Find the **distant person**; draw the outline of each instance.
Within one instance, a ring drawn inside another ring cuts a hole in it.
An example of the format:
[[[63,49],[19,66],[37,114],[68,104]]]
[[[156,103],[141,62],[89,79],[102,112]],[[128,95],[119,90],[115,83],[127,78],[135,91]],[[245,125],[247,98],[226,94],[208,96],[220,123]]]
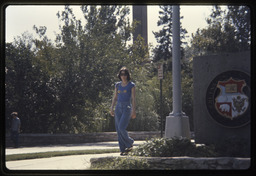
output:
[[[110,114],[115,117],[115,127],[117,132],[120,151],[121,152],[121,156],[129,154],[127,153],[132,150],[134,141],[132,138],[130,138],[126,130],[127,127],[131,117],[132,119],[136,118],[135,105],[135,84],[129,80],[131,79],[130,74],[127,68],[126,67],[122,67],[119,72],[118,75],[119,80],[120,78],[120,82],[117,82],[115,86],[115,90],[110,111]],[[114,112],[114,107],[116,103],[117,101],[117,104]]]
[[[19,146],[19,136],[21,123],[19,118],[18,117],[18,113],[16,112],[12,112],[11,114],[12,118],[11,127],[11,138],[14,144],[15,148],[18,148]]]

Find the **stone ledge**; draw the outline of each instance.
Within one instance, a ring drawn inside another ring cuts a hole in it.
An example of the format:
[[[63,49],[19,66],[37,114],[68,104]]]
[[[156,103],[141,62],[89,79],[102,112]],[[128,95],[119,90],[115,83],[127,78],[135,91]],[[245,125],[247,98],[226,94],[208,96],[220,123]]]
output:
[[[214,158],[206,157],[181,157],[133,157],[127,156],[129,157],[125,157],[129,160],[138,159],[144,159],[148,162],[152,169],[153,170],[195,170],[193,169],[202,170],[245,170],[250,168],[251,163],[251,159],[249,158],[245,158],[223,157],[218,157]],[[122,157],[103,157],[99,158],[91,158],[90,163],[91,161],[91,166],[94,166],[95,164],[104,162],[112,160],[116,158],[124,158]]]

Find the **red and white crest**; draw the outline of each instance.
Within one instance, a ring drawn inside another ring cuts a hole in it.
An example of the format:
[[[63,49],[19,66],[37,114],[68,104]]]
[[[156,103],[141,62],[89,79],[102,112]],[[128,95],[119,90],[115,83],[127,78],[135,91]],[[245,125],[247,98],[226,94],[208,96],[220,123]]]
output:
[[[215,102],[215,107],[219,114],[232,120],[237,117],[245,113],[249,105],[248,99],[250,99],[243,93],[242,88],[247,85],[246,84],[245,80],[235,80],[231,77],[229,80],[225,81],[218,81],[217,87],[220,89],[220,94],[216,97]]]

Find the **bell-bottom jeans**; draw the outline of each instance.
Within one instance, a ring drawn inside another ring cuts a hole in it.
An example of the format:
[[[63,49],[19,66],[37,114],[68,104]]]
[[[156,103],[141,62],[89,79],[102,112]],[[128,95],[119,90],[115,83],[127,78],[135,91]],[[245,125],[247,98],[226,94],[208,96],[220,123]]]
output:
[[[117,133],[118,137],[119,147],[121,152],[124,152],[126,148],[130,148],[133,145],[134,141],[132,138],[130,138],[126,129],[129,123],[131,117],[131,113],[132,107],[130,102],[117,102],[117,104],[115,110],[115,126]]]

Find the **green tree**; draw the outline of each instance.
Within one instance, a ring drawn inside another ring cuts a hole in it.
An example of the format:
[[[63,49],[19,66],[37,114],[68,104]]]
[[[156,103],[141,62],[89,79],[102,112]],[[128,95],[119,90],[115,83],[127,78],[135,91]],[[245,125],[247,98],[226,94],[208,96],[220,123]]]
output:
[[[159,18],[158,22],[157,23],[158,26],[162,26],[162,29],[158,32],[153,32],[157,41],[159,44],[154,48],[153,53],[153,62],[157,62],[160,60],[168,61],[170,63],[166,64],[167,67],[166,72],[168,69],[168,71],[172,70],[171,66],[172,48],[172,19],[173,15],[172,10],[172,6],[170,5],[160,5]],[[182,46],[182,44],[186,44],[186,42],[182,41],[186,37],[186,33],[187,33],[186,29],[182,28],[182,23],[180,26],[181,47],[181,53],[182,57],[184,54],[184,50]],[[184,17],[180,17],[181,20]]]
[[[129,44],[134,25],[130,25],[128,17],[129,12],[129,8],[122,6],[80,6],[86,21],[85,25],[82,25],[81,21],[76,19],[71,7],[66,5],[63,11],[56,13],[61,23],[60,27],[61,33],[57,35],[55,43],[49,40],[45,34],[47,29],[45,26],[33,27],[40,39],[27,38],[23,36],[15,43],[6,45],[6,107],[7,115],[13,111],[17,111],[21,114],[22,126],[24,132],[39,133],[77,133],[103,131],[114,131],[114,120],[109,114],[109,109],[113,93],[115,82],[119,81],[116,76],[119,69],[124,65],[130,68],[138,88],[142,90],[142,94],[138,93],[139,108],[136,128],[130,127],[134,130],[149,130],[151,126],[158,126],[154,119],[157,117],[155,110],[150,108],[154,102],[152,98],[147,96],[151,89],[148,85],[148,81],[153,75],[143,75],[146,73],[151,73],[151,66],[148,62],[148,46],[146,46],[142,38],[138,38],[135,43]],[[145,122],[150,118],[152,119],[148,126],[144,127]]]
[[[62,74],[59,78],[59,98],[61,103],[58,109],[62,111],[60,118],[61,120],[58,125],[62,124],[67,128],[67,124],[77,124],[75,125],[71,125],[70,128],[78,128],[78,124],[84,124],[83,129],[75,129],[79,131],[92,131],[99,130],[99,126],[105,119],[107,114],[105,113],[106,109],[101,106],[104,100],[112,94],[112,89],[109,88],[114,84],[113,75],[117,74],[117,68],[114,68],[121,63],[126,51],[125,45],[130,36],[127,34],[130,29],[125,17],[129,11],[128,11],[126,7],[116,6],[81,6],[81,9],[84,14],[86,24],[83,29],[80,21],[75,19],[72,10],[69,6],[65,6],[65,11],[58,13],[58,17],[65,23],[62,27],[62,34],[58,36],[60,63],[62,70]],[[119,15],[119,20],[117,17]]]
[[[114,83],[113,75],[117,73],[116,65],[118,65],[124,60],[128,50],[125,47],[126,43],[130,38],[131,28],[126,16],[129,12],[128,7],[116,6],[82,6],[81,8],[87,21],[86,25],[82,26],[80,21],[76,19],[70,7],[66,5],[64,11],[57,14],[59,18],[64,24],[60,26],[61,32],[56,38],[56,47],[45,37],[46,27],[34,27],[40,39],[34,39],[26,40],[23,36],[20,43],[15,45],[11,45],[6,48],[7,58],[6,71],[6,88],[8,105],[6,109],[11,112],[14,109],[21,114],[26,114],[26,118],[23,118],[23,123],[27,124],[27,128],[23,125],[25,132],[41,132],[68,133],[87,132],[96,130],[98,121],[103,119],[103,117],[94,117],[101,113],[100,104],[112,93],[110,88]],[[26,89],[32,89],[27,84],[35,83],[42,84],[42,87],[32,85],[33,91],[29,90],[33,96],[33,100],[23,96],[26,94]],[[40,121],[34,121],[41,124],[39,128],[30,120],[35,118]],[[31,106],[27,109],[21,105]],[[27,103],[28,99],[34,103]],[[14,107],[15,102],[19,102]],[[14,82],[10,85],[10,81]],[[24,76],[26,80],[23,80]]]
[[[198,29],[196,33],[192,36],[191,47],[194,55],[203,55],[216,53],[235,52],[242,51],[246,51],[250,50],[251,37],[250,16],[250,9],[246,6],[228,6],[227,10],[223,10],[220,6],[214,6],[212,12],[210,16],[207,20],[208,26],[204,29]]]
[[[6,58],[5,87],[6,118],[9,122],[9,116],[12,111],[17,111],[22,122],[21,130],[28,133],[31,132],[48,132],[46,127],[50,121],[48,118],[47,114],[52,111],[52,107],[49,103],[54,100],[53,93],[48,84],[49,78],[42,68],[42,65],[35,64],[35,55],[32,51],[33,43],[32,37],[25,33],[21,38],[16,39],[14,43],[10,43],[6,44]],[[40,126],[36,125],[40,123]]]
[[[227,22],[230,22],[235,29],[234,34],[235,32],[235,39],[238,40],[239,50],[240,51],[246,51],[250,50],[251,40],[251,15],[250,8],[247,6],[235,6],[229,5],[228,8],[228,12],[226,18],[227,18]]]

